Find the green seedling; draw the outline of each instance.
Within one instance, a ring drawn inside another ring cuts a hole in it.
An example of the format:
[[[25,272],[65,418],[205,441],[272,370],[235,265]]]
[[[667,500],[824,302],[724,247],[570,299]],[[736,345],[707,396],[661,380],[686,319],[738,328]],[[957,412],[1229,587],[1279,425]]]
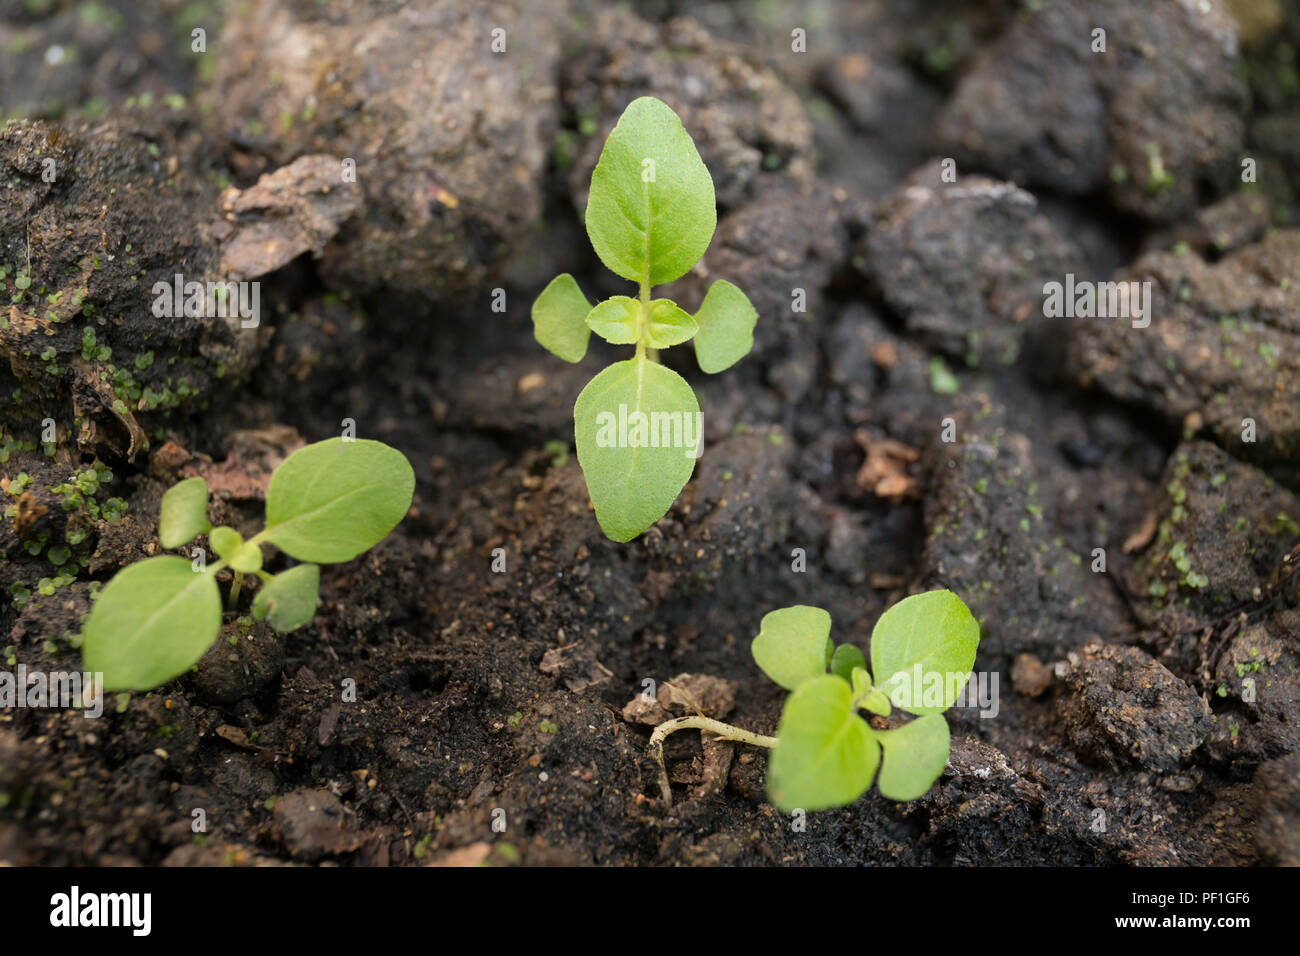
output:
[[[152,557],[121,570],[100,593],[84,624],[82,649],[85,670],[101,673],[107,690],[149,690],[188,671],[217,639],[222,623],[222,602],[216,574],[229,567],[234,573],[226,608],[235,609],[246,574],[257,577],[261,585],[252,602],[252,615],[282,633],[301,627],[313,619],[318,601],[319,563],[346,562],[377,544],[402,520],[412,501],[415,474],[404,455],[378,441],[331,439],[304,447],[290,455],[273,473],[266,489],[266,528],[245,541],[234,528],[209,525],[207,485],[201,477],[186,478],[163,494],[158,535],[163,548],[180,548],[204,532],[218,559],[208,564],[199,550],[193,559],[171,556]],[[272,575],[262,569],[264,542],[305,563]]]
[[[695,393],[682,377],[658,362],[658,351],[693,340],[698,365],[707,373],[717,373],[733,365],[751,350],[757,313],[741,289],[723,279],[712,283],[696,315],[689,315],[668,298],[651,298],[652,287],[678,279],[700,261],[717,226],[712,177],[676,113],[659,99],[644,97],[632,101],[607,139],[593,174],[584,222],[598,258],[615,274],[638,285],[639,297],[614,296],[592,307],[570,273],[556,277],[531,307],[535,337],[542,346],[571,364],[584,358],[592,331],[614,345],[635,345],[635,357],[612,364],[593,378],[578,396],[574,410],[576,452],[599,525],[610,539],[624,543],[639,535],[664,516],[690,477],[702,447],[701,416]]]
[[[798,605],[766,614],[751,649],[756,664],[776,683],[791,692],[784,705],[775,737],[757,734],[700,715],[665,721],[653,731],[649,747],[660,769],[660,788],[666,804],[672,801],[663,755],[663,739],[679,729],[696,728],[729,740],[770,748],[767,785],[768,800],[782,812],[819,810],[847,805],[857,800],[875,781],[882,796],[898,801],[917,799],[928,791],[946,766],[951,738],[943,712],[952,706],[969,679],[979,639],[979,626],[964,603],[951,591],[937,590],[908,597],[885,612],[876,623],[870,640],[871,670],[861,650],[849,643],[832,647],[830,614],[819,608]],[[896,708],[915,717],[893,729],[873,729],[862,713],[888,718]]]

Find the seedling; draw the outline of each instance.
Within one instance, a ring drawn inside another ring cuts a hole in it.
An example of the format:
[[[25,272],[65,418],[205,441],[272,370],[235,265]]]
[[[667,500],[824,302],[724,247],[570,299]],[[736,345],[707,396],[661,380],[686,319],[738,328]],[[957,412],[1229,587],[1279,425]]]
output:
[[[791,692],[784,705],[775,737],[760,735],[700,715],[665,721],[653,731],[649,747],[660,768],[660,788],[666,804],[672,801],[663,755],[663,739],[679,729],[696,728],[730,740],[771,748],[767,782],[768,801],[782,811],[827,809],[854,803],[875,781],[882,796],[900,802],[923,796],[940,776],[949,756],[949,730],[943,714],[954,703],[969,678],[979,639],[979,626],[963,602],[951,591],[937,590],[908,597],[884,612],[873,629],[870,645],[872,678],[861,650],[851,644],[832,645],[830,614],[819,608],[798,605],[766,614],[751,649],[756,663],[773,681]],[[859,711],[888,718],[895,707],[916,717],[888,731],[872,728]]]
[[[644,97],[632,101],[607,139],[593,173],[585,219],[588,236],[600,260],[615,274],[639,285],[638,299],[616,295],[592,307],[570,273],[556,277],[531,307],[535,337],[542,346],[571,364],[585,357],[591,331],[615,345],[635,345],[635,357],[612,364],[593,378],[579,395],[574,410],[577,455],[599,525],[610,539],[624,543],[643,533],[666,513],[689,478],[702,448],[701,415],[695,393],[681,376],[659,363],[657,351],[694,339],[697,362],[705,373],[717,373],[733,365],[751,350],[757,313],[741,289],[724,280],[714,281],[694,317],[666,298],[651,298],[651,287],[679,279],[701,259],[716,229],[716,213],[713,180],[677,114],[659,99]]]
[[[208,490],[202,477],[187,478],[165,492],[160,508],[159,539],[164,548],[180,548],[204,532],[219,560],[208,564],[197,550],[193,559],[171,556],[152,557],[121,570],[100,593],[83,627],[83,660],[86,671],[101,672],[107,690],[149,690],[188,671],[217,639],[222,621],[222,602],[216,573],[228,567],[234,572],[226,607],[235,609],[246,574],[254,576],[262,583],[252,602],[252,614],[283,634],[311,621],[317,607],[320,563],[346,562],[380,542],[405,516],[413,496],[415,474],[403,454],[377,441],[333,439],[303,447],[288,457],[272,474],[266,492],[266,528],[245,541],[232,527],[211,527],[207,514]],[[262,543],[269,543],[303,563],[273,575],[262,570]]]

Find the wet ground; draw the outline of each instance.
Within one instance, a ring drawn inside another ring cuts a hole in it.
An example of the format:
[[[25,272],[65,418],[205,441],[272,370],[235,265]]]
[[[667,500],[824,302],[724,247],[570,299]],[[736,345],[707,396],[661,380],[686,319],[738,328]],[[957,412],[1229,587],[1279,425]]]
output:
[[[76,670],[80,619],[117,568],[156,552],[157,503],[174,479],[203,474],[214,494],[214,523],[257,525],[269,472],[297,444],[355,429],[402,449],[418,475],[413,511],[383,545],[322,575],[322,606],[311,625],[281,638],[236,611],[196,672],[148,694],[110,696],[103,718],[30,707],[0,710],[0,861],[18,864],[1115,864],[1300,863],[1300,577],[1300,232],[1292,228],[1300,179],[1300,9],[1286,2],[827,2],[814,5],[387,2],[128,3],[35,1],[0,5],[0,396],[0,646],[7,669]],[[566,367],[533,341],[528,307],[553,274],[570,270],[590,296],[627,292],[590,252],[579,214],[603,138],[629,100],[651,92],[678,110],[717,183],[719,229],[701,265],[665,292],[692,311],[718,276],[744,288],[759,311],[755,352],[722,375],[702,376],[688,355],[664,355],[699,393],[707,450],[666,519],[626,546],[599,533],[572,448],[572,402],[614,347]],[[864,643],[879,612],[911,590],[954,589],[983,625],[977,670],[998,676],[997,716],[954,710],[950,765],[929,795],[900,805],[873,794],[797,826],[763,802],[765,753],[677,733],[667,747],[676,798],[664,807],[633,702],[648,681],[706,675],[731,723],[771,733],[782,695],[753,665],[748,646],[765,611],[798,602],[828,609],[837,639]],[[262,321],[155,317],[151,288],[175,275],[260,281]],[[1046,314],[1045,282],[1149,282],[1142,319]]]

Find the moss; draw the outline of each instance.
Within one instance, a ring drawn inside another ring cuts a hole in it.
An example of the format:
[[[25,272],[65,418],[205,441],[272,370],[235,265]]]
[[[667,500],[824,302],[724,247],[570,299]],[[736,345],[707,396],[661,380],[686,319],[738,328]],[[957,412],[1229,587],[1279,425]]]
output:
[[[937,394],[956,394],[960,389],[960,384],[958,380],[951,372],[942,358],[935,355],[930,361],[929,370],[929,382],[931,390]]]
[[[1148,176],[1145,186],[1148,193],[1153,195],[1162,191],[1173,187],[1177,181],[1175,177],[1166,170],[1160,150],[1159,144],[1152,141],[1145,144],[1144,149],[1148,157]]]
[[[1273,533],[1284,532],[1294,535],[1300,535],[1300,524],[1293,518],[1285,512],[1279,512],[1272,523],[1272,529]]]

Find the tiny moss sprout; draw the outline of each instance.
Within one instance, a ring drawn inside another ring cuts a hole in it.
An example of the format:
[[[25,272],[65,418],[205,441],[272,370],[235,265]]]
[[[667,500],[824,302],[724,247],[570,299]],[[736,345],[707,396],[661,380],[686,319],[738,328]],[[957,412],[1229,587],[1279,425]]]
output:
[[[679,279],[700,261],[716,228],[715,192],[711,176],[677,114],[659,99],[641,96],[629,105],[606,141],[593,174],[584,225],[600,261],[620,277],[638,285],[638,298],[617,295],[592,306],[568,272],[557,277],[542,291],[531,309],[536,341],[563,360],[576,364],[585,356],[592,331],[612,344],[635,346],[635,357],[612,364],[592,379],[578,397],[574,410],[576,452],[600,527],[610,539],[625,543],[644,532],[667,512],[690,477],[702,447],[701,414],[694,392],[682,377],[658,362],[658,351],[693,340],[698,365],[705,373],[723,372],[751,350],[757,313],[741,289],[724,280],[714,281],[693,317],[667,298],[652,298],[651,287]]]
[[[201,477],[186,478],[163,494],[159,522],[159,539],[165,549],[181,548],[203,533],[219,559],[208,564],[205,552],[196,548],[192,557],[164,556],[150,558],[123,569],[101,591],[84,623],[82,648],[85,670],[102,673],[106,690],[149,690],[188,671],[217,639],[222,624],[222,602],[216,574],[228,568],[234,574],[225,606],[235,611],[247,576],[261,582],[252,602],[252,615],[282,633],[306,625],[314,616],[318,600],[319,563],[346,562],[377,544],[400,522],[410,507],[414,488],[414,472],[403,454],[379,442],[334,438],[301,448],[288,457],[272,474],[266,493],[266,527],[246,541],[234,528],[209,524],[207,485]],[[262,544],[270,544],[302,563],[273,575],[263,570]]]
[[[886,611],[876,623],[870,641],[871,671],[861,650],[852,644],[832,645],[830,615],[819,607],[793,606],[766,614],[751,647],[755,661],[768,677],[789,691],[775,736],[765,736],[702,716],[685,716],[661,723],[651,734],[650,751],[659,767],[661,796],[671,805],[671,791],[663,757],[663,740],[680,729],[697,729],[725,739],[772,749],[766,782],[769,801],[782,812],[823,810],[853,803],[875,783],[883,796],[899,802],[918,798],[928,791],[946,766],[951,738],[943,712],[952,706],[969,679],[979,639],[979,626],[964,603],[951,591],[937,590],[908,597]],[[891,729],[875,729],[862,714],[888,718],[897,708],[914,718]]]

